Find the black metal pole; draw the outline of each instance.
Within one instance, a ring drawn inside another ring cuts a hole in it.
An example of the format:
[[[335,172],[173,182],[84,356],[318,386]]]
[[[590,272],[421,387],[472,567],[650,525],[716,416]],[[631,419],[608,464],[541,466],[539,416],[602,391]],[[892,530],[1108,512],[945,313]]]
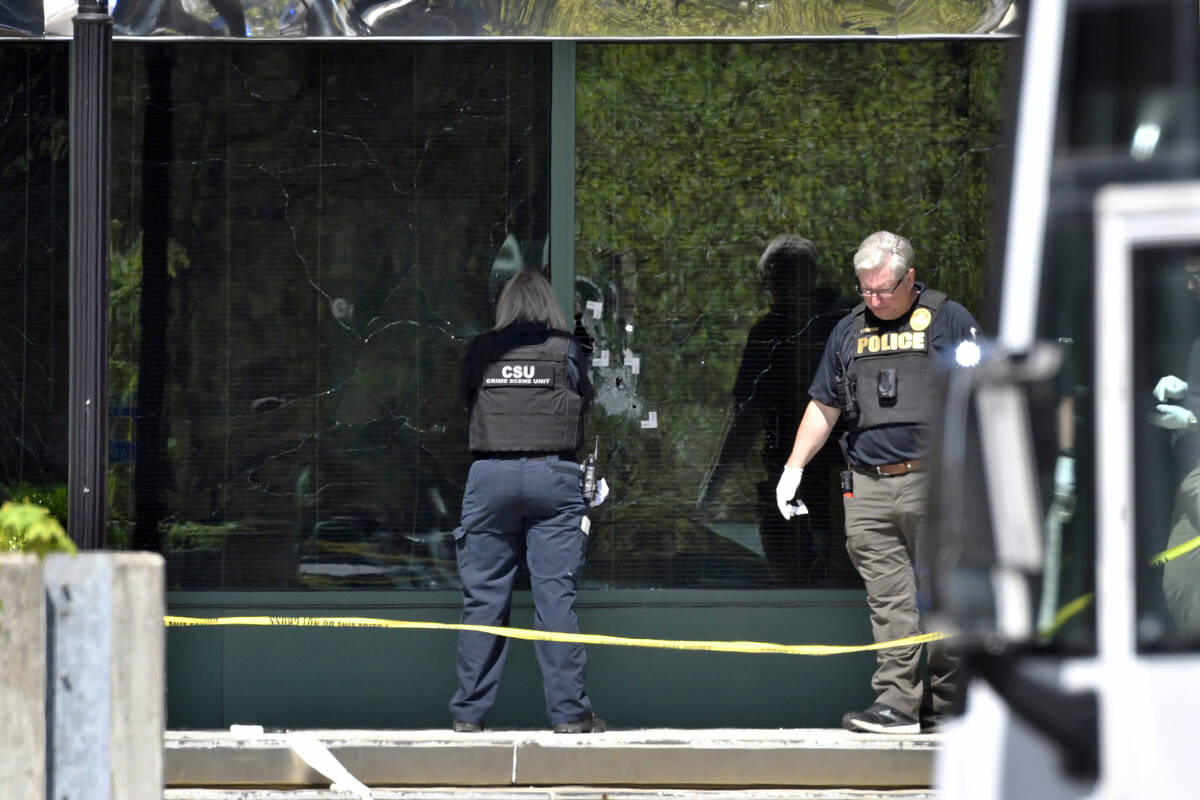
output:
[[[71,67],[70,144],[71,151],[70,350],[69,362],[68,533],[81,550],[104,548],[107,441],[107,359],[108,204],[112,21],[105,1],[91,2],[80,2],[74,24]]]

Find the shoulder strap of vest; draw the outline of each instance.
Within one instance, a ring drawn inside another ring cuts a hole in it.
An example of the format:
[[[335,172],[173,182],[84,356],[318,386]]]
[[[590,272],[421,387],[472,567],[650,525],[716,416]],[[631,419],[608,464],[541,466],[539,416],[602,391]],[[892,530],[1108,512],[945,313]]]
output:
[[[857,334],[865,326],[866,310],[866,306],[865,302],[860,302],[849,312],[853,319],[851,325],[851,334]]]
[[[935,312],[949,299],[947,295],[939,290],[927,289],[923,290],[918,300],[918,305],[924,306]]]
[[[569,358],[572,335],[567,332],[551,329],[545,345],[550,348],[553,355],[566,359]]]

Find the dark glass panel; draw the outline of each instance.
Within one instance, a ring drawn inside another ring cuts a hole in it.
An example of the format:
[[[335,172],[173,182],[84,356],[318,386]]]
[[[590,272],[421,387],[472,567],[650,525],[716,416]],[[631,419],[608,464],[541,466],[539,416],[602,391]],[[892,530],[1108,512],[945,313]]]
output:
[[[1125,156],[1135,163],[1161,159],[1165,155],[1186,153],[1194,160],[1200,135],[1200,104],[1196,99],[1200,81],[1200,65],[1194,57],[1200,37],[1194,6],[1167,0],[1110,3],[1078,2],[1065,43],[1062,90],[1063,107],[1060,113],[1058,142],[1067,156]]]
[[[1195,649],[1200,643],[1200,550],[1195,549],[1200,530],[1200,442],[1195,423],[1186,424],[1200,408],[1200,314],[1197,304],[1200,293],[1200,245],[1168,247],[1142,247],[1132,250],[1134,327],[1134,386],[1145,388],[1135,394],[1134,416],[1137,598],[1138,647],[1149,649]],[[1162,399],[1151,394],[1168,375],[1184,381],[1184,386],[1162,384]]]
[[[987,226],[994,153],[999,136],[1002,43],[821,43],[580,45],[577,70],[577,302],[601,359],[593,373],[602,413],[595,416],[603,469],[614,483],[614,501],[596,512],[588,578],[612,586],[850,586],[859,580],[845,554],[836,445],[805,472],[809,518],[785,524],[775,506],[774,489],[806,403],[811,370],[831,326],[853,297],[852,255],[863,238],[879,228],[903,232],[915,243],[917,277],[979,312],[989,245]],[[768,244],[781,233],[812,239],[819,254],[817,268],[797,277],[794,297],[755,267]]]
[[[1038,588],[1037,626],[1043,645],[1061,652],[1092,652],[1096,644],[1094,596],[1096,589],[1095,558],[1095,394],[1094,303],[1083,301],[1092,296],[1094,255],[1091,214],[1086,211],[1061,208],[1048,221],[1045,262],[1054,267],[1043,272],[1038,328],[1038,336],[1061,346],[1065,362],[1054,384],[1057,419],[1053,437],[1036,440],[1040,455],[1052,453],[1061,458],[1043,461],[1044,471],[1040,476],[1046,514],[1043,520],[1047,565]],[[1050,500],[1067,474],[1057,475],[1052,471],[1069,466],[1073,471],[1073,495],[1062,505]]]
[[[65,524],[67,511],[68,311],[67,263],[69,251],[67,116],[68,47],[64,44],[12,42],[0,48],[0,263],[5,291],[0,292],[0,495],[6,498],[27,498],[48,508]]]
[[[159,328],[162,340],[126,347],[131,362],[142,353],[141,378],[162,372],[160,438],[138,438],[138,453],[157,459],[162,471],[119,472],[115,493],[143,545],[157,536],[168,555],[171,588],[437,587],[456,581],[451,542],[468,458],[464,420],[457,394],[461,358],[470,337],[490,326],[493,262],[511,236],[540,258],[548,225],[549,46],[406,45],[371,48],[304,45],[264,49],[148,44],[118,47],[114,70],[114,204],[120,236],[113,256],[166,278],[154,307],[132,287],[113,312]],[[144,381],[130,391],[139,404],[156,402]],[[163,224],[154,264],[147,243]]]

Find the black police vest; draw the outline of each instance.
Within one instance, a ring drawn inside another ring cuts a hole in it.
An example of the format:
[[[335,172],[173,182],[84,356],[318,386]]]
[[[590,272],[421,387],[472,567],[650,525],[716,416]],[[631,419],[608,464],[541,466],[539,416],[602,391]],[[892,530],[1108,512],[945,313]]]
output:
[[[854,380],[859,414],[855,427],[863,429],[892,424],[926,424],[931,422],[937,405],[936,398],[941,386],[935,375],[931,333],[935,317],[948,298],[944,293],[927,289],[922,292],[907,318],[900,326],[883,330],[878,326],[868,326],[865,303],[860,303],[853,311],[850,339],[852,351],[847,373]]]
[[[561,453],[577,451],[582,442],[584,400],[571,388],[567,368],[570,349],[570,336],[564,333],[551,331],[545,343],[501,350],[492,338],[492,354],[483,370],[470,414],[469,443],[471,452],[484,453],[522,452],[537,453]]]

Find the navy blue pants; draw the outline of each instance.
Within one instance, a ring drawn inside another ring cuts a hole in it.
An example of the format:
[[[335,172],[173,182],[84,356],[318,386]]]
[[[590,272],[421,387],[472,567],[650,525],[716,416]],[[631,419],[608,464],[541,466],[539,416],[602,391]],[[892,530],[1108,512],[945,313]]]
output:
[[[549,456],[538,459],[479,459],[471,465],[463,501],[461,527],[455,532],[458,568],[463,587],[462,623],[498,626],[509,626],[512,593],[520,557],[527,559],[535,608],[535,629],[574,633],[579,631],[573,606],[586,548],[586,534],[582,526],[586,509],[580,486],[580,465]],[[473,631],[462,631],[459,637],[457,653],[458,688],[449,705],[454,719],[481,724],[495,701],[510,639]],[[539,642],[533,643],[543,678],[546,707],[551,724],[574,721],[592,712],[584,687],[586,656],[582,644]]]

